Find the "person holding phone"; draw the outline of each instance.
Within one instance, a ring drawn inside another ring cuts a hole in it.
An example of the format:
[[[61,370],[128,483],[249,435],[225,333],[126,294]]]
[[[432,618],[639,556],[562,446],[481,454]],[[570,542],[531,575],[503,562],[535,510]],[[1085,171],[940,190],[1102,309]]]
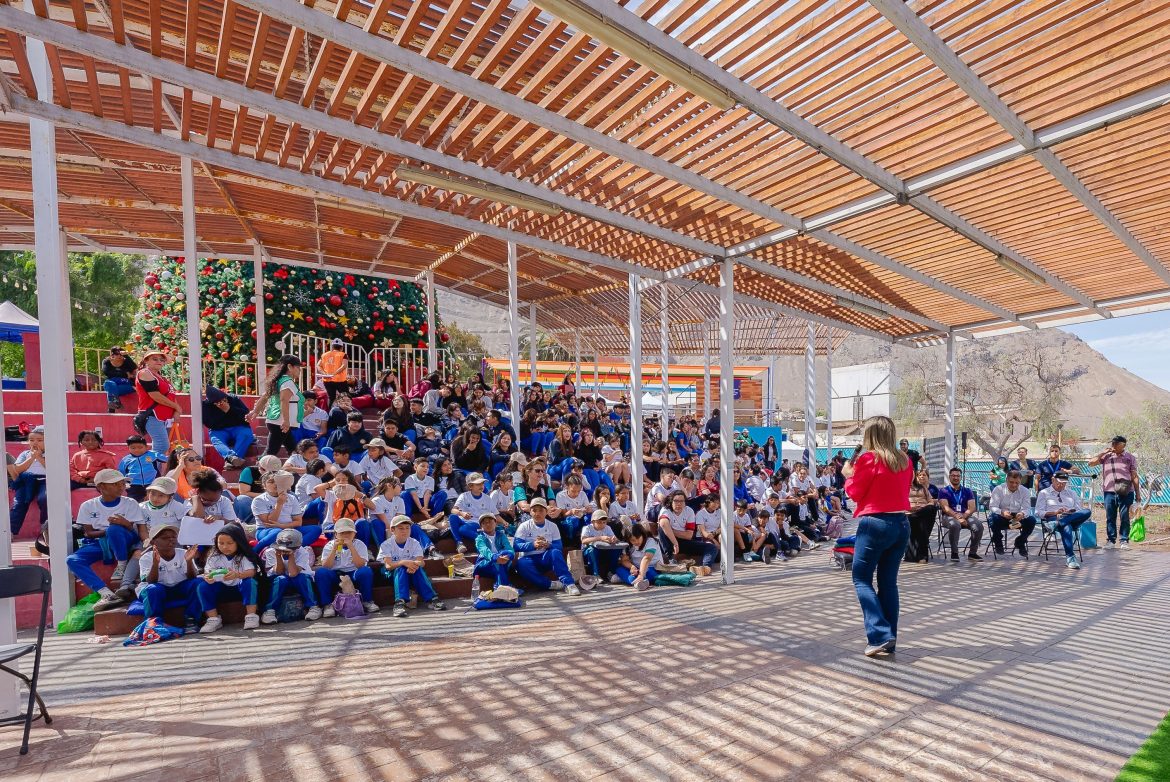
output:
[[[856,503],[855,517],[858,521],[852,577],[862,612],[867,639],[864,654],[868,657],[887,655],[895,650],[900,605],[897,582],[899,567],[909,540],[909,492],[913,471],[910,458],[898,448],[894,422],[884,415],[867,419],[863,433],[862,452],[845,465],[846,491]],[[876,591],[874,587],[875,573],[877,580]]]

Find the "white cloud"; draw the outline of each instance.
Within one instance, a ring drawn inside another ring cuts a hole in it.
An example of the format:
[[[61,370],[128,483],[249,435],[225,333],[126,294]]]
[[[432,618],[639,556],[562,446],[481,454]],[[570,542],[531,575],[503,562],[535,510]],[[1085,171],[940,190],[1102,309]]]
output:
[[[1153,351],[1170,349],[1170,328],[1144,331],[1140,331],[1128,334],[1088,340],[1087,344],[1094,349],[1108,356],[1112,352],[1123,352],[1133,350],[1139,350],[1148,356],[1149,352]]]

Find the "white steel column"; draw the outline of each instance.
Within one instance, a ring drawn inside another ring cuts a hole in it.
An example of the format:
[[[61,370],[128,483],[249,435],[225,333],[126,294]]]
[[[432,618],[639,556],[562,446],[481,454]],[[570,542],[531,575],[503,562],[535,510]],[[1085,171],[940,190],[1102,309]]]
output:
[[[816,370],[815,366],[816,344],[816,336],[815,325],[810,321],[807,327],[807,339],[805,356],[806,370],[806,389],[805,412],[806,424],[805,443],[808,456],[806,461],[811,475],[813,473],[816,462]]]
[[[518,430],[520,414],[519,351],[519,329],[517,266],[518,262],[516,243],[508,243],[508,311],[510,378],[510,408],[512,425]]]
[[[427,309],[426,313],[428,333],[427,346],[427,364],[429,372],[437,371],[438,362],[437,349],[437,337],[435,325],[435,303],[434,270],[429,270],[426,275],[426,287]]]
[[[537,328],[536,303],[529,303],[529,355],[530,383],[537,383],[537,370],[538,354],[537,345],[538,341]]]
[[[65,230],[60,230],[60,248],[61,281],[64,287],[63,296],[67,303],[71,302],[71,289],[68,254],[69,238]],[[70,349],[60,351],[59,359],[64,365],[64,369],[67,385],[67,390],[77,390],[74,350]],[[74,345],[72,326],[72,316],[61,321],[62,335],[61,333],[62,344],[72,346]]]
[[[72,372],[61,359],[61,352],[72,356],[71,331],[71,305],[64,264],[65,248],[59,222],[55,130],[53,123],[29,118],[32,175],[40,351],[42,374],[42,399],[46,446],[46,487],[50,516],[56,520],[48,524],[50,549],[55,553],[50,559],[53,623],[61,622],[73,602],[74,579],[67,567],[66,558],[74,549],[70,526],[69,438],[66,393],[73,383]],[[26,41],[29,62],[39,99],[48,102],[53,101],[53,82],[44,45],[41,41],[29,37]],[[30,13],[35,9],[31,0],[26,0],[25,7]]]
[[[594,395],[599,394],[599,358],[596,352],[596,348],[594,345],[593,350],[593,391]]]
[[[191,428],[191,444],[197,452],[203,453],[202,401],[203,389],[202,358],[203,359],[200,331],[200,307],[198,282],[199,266],[197,256],[193,166],[191,158],[185,157],[181,159],[181,182],[183,217],[184,261],[186,290],[187,350],[189,369],[189,388]]]
[[[708,323],[702,323],[703,335],[703,367],[704,373],[703,380],[704,384],[703,399],[703,414],[704,422],[710,418],[712,409],[711,396],[711,366],[710,343],[710,327]]]
[[[765,426],[772,426],[774,420],[775,398],[774,390],[775,376],[775,355],[768,356],[767,374],[767,383],[766,392],[764,395],[764,411],[763,422]]]
[[[832,459],[833,435],[833,415],[832,411],[833,397],[832,363],[833,349],[833,328],[828,326],[827,331],[826,368],[827,380],[827,415],[826,413],[827,425],[826,440],[828,451],[828,457]]]
[[[252,390],[259,395],[267,373],[266,362],[266,330],[264,289],[263,280],[263,252],[260,243],[255,243],[253,249],[253,266],[256,332],[255,340],[257,361],[256,367],[256,387]]]
[[[581,342],[580,333],[576,332],[574,336],[575,360],[575,386],[579,395],[581,392],[582,377],[581,358]]]
[[[5,499],[0,504],[0,561],[0,569],[12,566],[12,538],[10,528],[10,508],[7,501],[8,493],[8,470],[0,470],[0,498]],[[0,680],[0,718],[12,717],[23,711],[20,707],[20,692],[17,678],[5,675]],[[0,646],[16,643],[17,637],[15,611],[15,600],[0,600]],[[0,451],[8,452],[3,427],[0,427]],[[3,420],[3,395],[0,393],[0,420]],[[71,358],[73,351],[68,351]]]
[[[956,377],[955,344],[953,332],[947,335],[946,350],[946,367],[945,371],[946,393],[945,435],[944,450],[944,471],[956,465],[955,435],[956,431]]]
[[[660,428],[663,440],[668,440],[670,431],[670,399],[669,362],[669,293],[668,286],[664,283],[659,286],[660,290],[660,316],[659,320],[660,334],[661,389],[662,395],[661,422]]]
[[[643,489],[644,464],[642,458],[642,443],[643,437],[642,414],[641,306],[639,288],[641,275],[629,274],[630,367],[631,389],[629,401],[631,410],[630,454],[632,477],[632,496],[639,514],[643,514],[645,505]]]
[[[720,380],[719,384],[720,430],[720,484],[722,580],[724,584],[734,583],[734,456],[734,377],[733,373],[734,327],[734,260],[726,257],[722,263],[720,283]]]

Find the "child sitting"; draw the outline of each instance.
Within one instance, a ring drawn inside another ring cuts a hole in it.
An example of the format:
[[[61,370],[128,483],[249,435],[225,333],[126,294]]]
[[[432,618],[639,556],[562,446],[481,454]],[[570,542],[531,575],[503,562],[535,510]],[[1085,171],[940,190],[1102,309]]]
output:
[[[312,394],[304,394],[304,414],[300,424],[294,432],[294,440],[301,441],[308,439],[315,442],[318,447],[323,447],[327,439],[329,415],[328,411],[319,407],[317,398]]]
[[[329,475],[326,461],[320,458],[316,458],[306,463],[304,474],[298,479],[294,489],[294,494],[305,509],[304,516],[311,517],[319,522],[324,518],[323,501],[319,506],[314,516],[309,506],[317,497],[315,490],[324,480]]]
[[[261,551],[273,542],[281,529],[290,528],[302,528],[303,522],[303,510],[300,503],[290,491],[292,478],[290,473],[279,470],[263,476],[263,487],[265,491],[252,500],[252,512],[257,525],[255,535],[257,552]],[[321,526],[312,526],[301,529],[302,537],[310,546],[321,534]]]
[[[304,475],[308,464],[316,459],[320,459],[327,464],[331,461],[322,454],[315,440],[306,438],[299,441],[295,452],[284,462],[283,469],[299,477]]]
[[[188,627],[194,628],[199,611],[195,590],[197,583],[194,559],[198,552],[196,547],[185,549],[177,546],[179,527],[169,523],[156,526],[151,530],[149,541],[151,546],[141,555],[142,581],[137,586],[137,595],[143,605],[145,619],[161,618],[168,603],[181,602],[184,606]]]
[[[270,600],[259,621],[264,624],[274,624],[278,621],[277,610],[289,586],[293,586],[301,596],[307,609],[306,620],[313,621],[321,618],[323,610],[318,606],[312,587],[312,579],[315,554],[310,547],[301,545],[302,537],[299,530],[290,528],[280,530],[273,544],[264,550],[263,563],[266,574],[272,579]]]
[[[91,568],[98,560],[117,563],[110,580],[122,582],[132,552],[141,546],[144,536],[137,525],[145,523],[139,504],[124,495],[126,478],[117,470],[104,469],[97,472],[94,479],[99,495],[82,503],[76,516],[84,531],[84,543],[66,559],[69,570],[88,587],[101,595],[95,606],[94,611],[104,611],[122,604],[123,598],[118,597]]]
[[[735,537],[735,550],[741,553],[744,562],[749,563],[757,559],[758,555],[754,553],[756,538],[754,526],[754,522],[748,509],[748,503],[745,499],[736,500],[736,505],[732,520]]]
[[[412,587],[422,601],[427,602],[431,610],[446,611],[446,605],[440,600],[423,568],[424,564],[423,548],[417,541],[410,537],[411,519],[403,514],[392,519],[391,535],[379,548],[379,558],[385,566],[385,572],[393,584],[395,592],[394,617],[407,617],[406,605]]]
[[[466,482],[467,491],[462,492],[455,501],[452,511],[448,518],[452,535],[456,541],[458,553],[466,553],[469,547],[474,548],[480,529],[476,520],[486,514],[494,514],[495,503],[484,490],[485,478],[481,473],[473,472],[468,475]]]
[[[148,449],[146,440],[143,436],[135,434],[128,437],[126,442],[129,453],[121,459],[117,467],[129,480],[127,495],[136,501],[141,502],[145,500],[147,486],[159,476],[159,466],[166,463],[166,455]]]
[[[165,525],[172,525],[177,529],[186,513],[186,505],[174,498],[177,487],[173,479],[166,477],[158,477],[146,489],[146,500],[138,503],[143,515],[143,522],[138,523],[136,530],[140,539],[145,542],[152,537],[154,530]],[[135,588],[139,580],[141,569],[140,558],[131,553],[120,588],[115,592],[115,596],[126,602],[132,601],[135,595]]]
[[[583,477],[575,473],[569,473],[564,481],[564,487],[556,496],[556,506],[563,511],[563,515],[555,522],[560,530],[562,539],[569,547],[574,547],[580,543],[582,530],[595,509],[584,487]]]
[[[702,507],[695,513],[697,528],[704,540],[719,545],[721,533],[720,495],[716,493],[702,495]]]
[[[801,539],[799,535],[791,533],[787,514],[781,506],[781,497],[775,493],[770,493],[765,502],[765,506],[757,517],[757,525],[762,532],[765,548],[770,548],[773,554],[783,560],[789,559],[797,555],[801,548]]]
[[[386,441],[381,438],[372,438],[367,445],[366,452],[360,463],[363,472],[367,481],[372,485],[376,485],[387,477],[401,475],[401,470],[388,454]]]
[[[203,519],[208,525],[220,520],[225,524],[238,521],[232,500],[224,491],[225,487],[214,470],[205,469],[194,472],[190,480],[193,491],[185,510],[187,516]]]
[[[429,465],[428,458],[419,457],[414,460],[414,472],[405,478],[403,483],[404,489],[404,499],[407,509],[407,515],[423,515],[436,516],[443,512],[447,499],[446,492],[435,492],[435,479],[428,474]]]
[[[257,629],[260,623],[257,613],[258,592],[256,578],[262,566],[259,558],[249,545],[242,527],[237,524],[228,524],[216,534],[213,547],[206,561],[202,578],[197,582],[196,592],[201,610],[207,615],[207,620],[201,629],[200,633],[211,633],[221,629],[223,622],[218,612],[218,604],[221,593],[226,589],[237,589],[241,595],[246,611],[243,629]]]
[[[403,500],[401,483],[397,477],[391,476],[382,480],[378,487],[378,494],[371,503],[372,513],[368,522],[359,522],[356,527],[359,539],[368,541],[372,537],[374,547],[379,548],[386,539],[391,520],[397,516],[405,515],[405,504]],[[436,549],[430,536],[423,525],[436,530],[439,517],[424,520],[423,524],[412,523],[410,536],[422,545],[424,556],[434,559],[444,558]]]
[[[516,554],[505,532],[499,528],[497,516],[491,514],[483,514],[479,520],[479,531],[475,543],[478,556],[474,570],[474,575],[487,580],[494,587],[510,584],[509,571],[516,558]]]
[[[583,557],[590,573],[601,578],[607,577],[614,569],[618,560],[618,548],[609,548],[615,546],[620,542],[608,522],[608,516],[605,510],[598,509],[592,513],[589,525],[581,530],[581,539]],[[609,547],[599,548],[598,544],[603,545]]]
[[[620,563],[609,580],[615,584],[625,583],[633,586],[640,591],[644,591],[650,587],[657,575],[656,567],[660,567],[663,561],[660,551],[659,542],[654,536],[650,536],[640,524],[633,524],[628,534],[629,550],[623,554]]]
[[[492,502],[493,512],[508,534],[514,534],[516,521],[512,496],[513,492],[513,477],[510,471],[504,470],[495,477],[493,484],[493,490],[490,495]]]
[[[562,591],[574,596],[582,594],[579,588],[575,583],[565,560],[559,529],[556,525],[547,522],[547,501],[540,495],[529,501],[530,518],[520,524],[515,535],[514,546],[518,556],[517,569],[522,577],[538,589]],[[557,580],[547,578],[547,572],[552,572]]]
[[[334,538],[323,547],[321,564],[315,571],[315,580],[324,610],[324,618],[331,618],[337,616],[333,603],[343,575],[348,575],[359,592],[366,613],[376,613],[381,609],[373,600],[372,594],[373,582],[373,572],[369,564],[369,552],[366,544],[357,537],[356,526],[351,519],[341,519],[334,525]]]
[[[631,526],[640,522],[640,516],[631,498],[631,489],[629,485],[624,484],[617,486],[614,497],[607,509],[611,525],[620,539],[625,540]]]
[[[96,474],[104,470],[115,470],[118,461],[114,453],[102,448],[104,444],[101,434],[93,430],[81,431],[78,438],[79,449],[70,459],[70,467],[71,489],[90,487],[96,487]]]
[[[336,522],[344,518],[355,522],[366,521],[367,497],[356,487],[356,479],[347,470],[341,470],[335,474],[333,478],[318,485],[314,491],[317,497],[324,501],[325,513],[322,528],[327,536],[332,531]]]

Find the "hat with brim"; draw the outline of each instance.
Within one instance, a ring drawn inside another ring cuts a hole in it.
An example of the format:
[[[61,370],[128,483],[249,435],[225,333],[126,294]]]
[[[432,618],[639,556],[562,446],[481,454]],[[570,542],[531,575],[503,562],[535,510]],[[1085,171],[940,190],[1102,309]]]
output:
[[[485,478],[481,473],[475,472],[468,475],[465,482],[468,485],[474,485],[478,484],[481,485],[485,483]]]
[[[344,532],[356,532],[356,524],[354,520],[346,518],[337,521],[334,525],[334,535]]]
[[[94,483],[96,485],[124,483],[127,479],[121,472],[115,469],[102,469],[95,474]]]
[[[159,476],[146,489],[160,492],[165,494],[172,495],[176,493],[177,489],[177,484],[174,479],[164,476]]]
[[[384,450],[387,448],[387,444],[385,440],[381,438],[372,438],[367,444],[367,449],[376,447]]]
[[[141,361],[145,361],[145,360],[154,356],[160,356],[166,359],[167,355],[166,352],[162,350],[158,349],[153,349],[151,350],[147,350],[140,358]]]
[[[548,506],[547,502],[544,497],[538,497],[540,496],[534,498],[529,502],[530,508],[534,507],[538,507],[547,508]]]
[[[402,525],[411,525],[412,521],[410,517],[400,514],[393,517],[391,521],[391,529]]]
[[[154,541],[162,532],[169,530],[174,531],[177,535],[179,532],[179,528],[172,524],[164,524],[151,530],[149,534],[149,540]]]
[[[493,514],[489,513],[485,513],[480,516],[479,521],[481,524],[487,521],[497,522],[498,518]]]
[[[608,515],[606,511],[600,509],[593,512],[591,516],[591,521],[605,520],[608,521]]]

